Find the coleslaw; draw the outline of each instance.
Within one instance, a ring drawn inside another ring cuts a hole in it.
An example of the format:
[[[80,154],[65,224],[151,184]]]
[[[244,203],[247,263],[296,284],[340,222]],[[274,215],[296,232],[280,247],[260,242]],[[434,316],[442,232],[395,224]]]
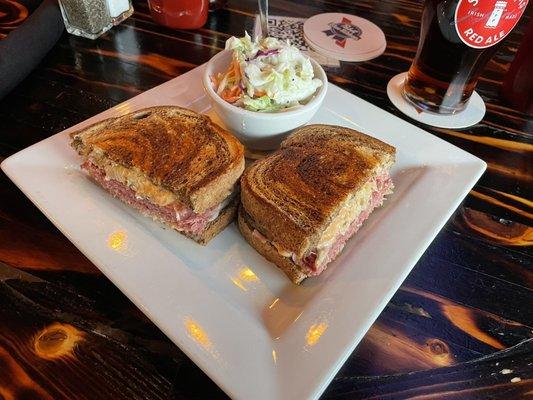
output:
[[[226,41],[226,50],[233,50],[231,63],[226,71],[210,77],[215,90],[220,97],[228,102],[251,111],[266,112],[277,112],[301,106],[313,96],[318,87],[322,86],[322,81],[314,77],[313,67],[308,57],[304,56],[299,49],[289,43],[270,37],[252,40],[247,33],[241,38],[232,37]]]

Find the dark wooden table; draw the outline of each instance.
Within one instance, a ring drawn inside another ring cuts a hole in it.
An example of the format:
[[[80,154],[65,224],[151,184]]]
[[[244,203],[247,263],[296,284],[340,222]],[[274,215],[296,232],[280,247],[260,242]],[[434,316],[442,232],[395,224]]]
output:
[[[487,102],[487,113],[482,123],[463,131],[423,128],[487,161],[488,170],[427,251],[324,394],[324,398],[511,399],[533,396],[533,285],[532,170],[533,164],[532,119],[510,107],[498,97],[499,85],[509,67],[531,14],[530,9],[484,71],[477,90]],[[214,399],[226,396],[80,253],[4,175],[0,173],[0,399]],[[227,8],[211,14],[205,28],[195,31],[173,31],[152,23],[145,2],[137,2],[135,15],[95,42],[65,34],[36,70],[0,103],[0,159],[204,63],[223,47],[225,40],[251,26],[256,5],[254,0],[230,0]],[[389,102],[384,91],[391,76],[408,69],[417,45],[422,2],[409,0],[381,1],[315,0],[304,2],[276,0],[271,1],[271,14],[304,16],[340,10],[370,19],[384,30],[389,43],[385,54],[373,61],[358,64],[348,63],[328,71],[330,81],[404,119]]]

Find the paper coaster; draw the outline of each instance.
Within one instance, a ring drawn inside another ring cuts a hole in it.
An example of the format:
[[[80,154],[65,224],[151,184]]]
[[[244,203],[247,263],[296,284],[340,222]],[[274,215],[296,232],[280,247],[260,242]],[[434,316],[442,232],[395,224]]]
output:
[[[332,57],[345,61],[365,61],[376,57],[383,53],[386,47],[386,40],[383,31],[375,24],[363,18],[352,15],[340,13],[328,13],[316,15],[306,20],[303,26],[304,38],[310,47],[317,52]]]
[[[320,49],[317,47],[310,41],[307,38],[304,33],[305,39],[309,48],[318,53],[327,57],[339,60],[339,61],[354,62],[361,62],[370,60],[376,58],[382,54],[383,54],[386,48],[386,44],[382,47],[371,51],[366,53],[348,54],[344,54],[329,52],[323,49]]]
[[[402,94],[403,84],[407,76],[407,71],[397,75],[390,80],[387,86],[387,94],[390,100],[396,108],[409,117],[415,120],[434,127],[449,128],[455,129],[468,127],[476,124],[482,120],[485,114],[486,109],[484,101],[478,93],[474,91],[464,110],[452,115],[440,115],[422,110],[416,107],[410,102],[404,98]]]

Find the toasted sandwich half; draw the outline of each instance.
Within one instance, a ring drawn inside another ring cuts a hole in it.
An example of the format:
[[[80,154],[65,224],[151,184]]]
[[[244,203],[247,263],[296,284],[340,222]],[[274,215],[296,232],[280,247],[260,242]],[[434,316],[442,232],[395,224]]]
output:
[[[160,106],[140,110],[120,117],[108,119],[71,134],[72,145],[84,159],[82,167],[94,180],[114,196],[146,215],[171,227],[198,242],[204,244],[226,227],[235,218],[238,202],[238,180],[244,169],[244,156],[243,147],[237,139],[205,116],[183,108],[172,106]]]
[[[282,143],[279,150],[250,166],[241,177],[241,206],[239,210],[238,223],[243,236],[259,253],[282,269],[294,283],[299,284],[307,277],[319,275],[339,254],[348,240],[361,226],[375,208],[381,206],[386,195],[392,193],[393,186],[390,176],[390,170],[395,160],[395,148],[374,138],[344,127],[323,125],[309,125],[298,130]]]

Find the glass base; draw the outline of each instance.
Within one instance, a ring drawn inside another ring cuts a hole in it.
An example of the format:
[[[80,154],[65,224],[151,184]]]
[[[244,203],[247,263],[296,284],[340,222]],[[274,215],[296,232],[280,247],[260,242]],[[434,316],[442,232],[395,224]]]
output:
[[[485,114],[486,108],[482,98],[474,91],[469,99],[465,109],[461,112],[449,115],[438,114],[425,111],[415,106],[404,96],[402,92],[407,73],[405,72],[397,75],[392,78],[387,85],[387,95],[394,106],[401,112],[410,118],[421,123],[436,127],[450,129],[460,129],[472,126],[476,124],[482,120]]]
[[[410,103],[415,107],[424,111],[435,114],[440,115],[453,115],[463,111],[466,107],[468,100],[464,102],[459,104],[454,108],[443,106],[445,105],[429,102],[425,99],[415,95],[405,90],[405,84],[402,87],[402,97]]]
[[[65,22],[65,27],[68,33],[78,36],[90,39],[96,39],[113,27],[113,25],[111,24],[107,26],[98,32],[97,33],[93,33],[87,32],[73,26],[69,25]]]

